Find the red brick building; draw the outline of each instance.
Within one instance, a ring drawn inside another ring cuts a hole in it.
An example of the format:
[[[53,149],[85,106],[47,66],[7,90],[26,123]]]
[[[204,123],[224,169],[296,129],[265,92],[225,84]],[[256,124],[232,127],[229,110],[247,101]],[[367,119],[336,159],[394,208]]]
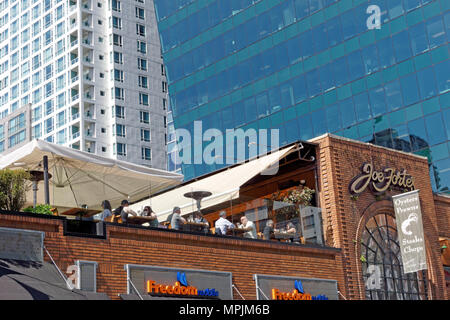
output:
[[[140,274],[133,273],[133,266],[161,267],[170,270],[198,270],[220,272],[230,279],[230,290],[234,299],[251,299],[262,298],[255,279],[263,275],[285,278],[332,280],[337,286],[336,298],[345,299],[415,298],[428,299],[448,299],[439,238],[450,238],[450,200],[446,197],[434,195],[431,187],[427,159],[417,156],[330,135],[326,135],[310,141],[314,154],[308,162],[295,158],[297,154],[293,153],[280,160],[280,171],[276,176],[268,177],[256,176],[240,187],[240,196],[231,207],[226,203],[209,208],[203,212],[210,222],[217,220],[219,210],[224,210],[230,215],[255,207],[258,199],[265,199],[285,186],[292,187],[287,182],[300,181],[316,191],[315,197],[316,205],[321,208],[322,232],[322,246],[315,243],[288,243],[276,241],[249,240],[236,237],[205,235],[170,230],[128,226],[114,223],[106,223],[105,236],[85,236],[68,232],[65,217],[48,218],[28,214],[8,213],[0,214],[0,227],[43,231],[45,247],[57,265],[63,272],[77,261],[97,262],[96,276],[96,292],[105,293],[112,299],[120,299],[120,295],[134,292],[127,277],[140,288],[145,286]],[[396,254],[395,239],[383,238],[382,232],[390,230],[395,234],[395,215],[391,196],[405,191],[391,188],[382,194],[373,194],[368,188],[358,196],[351,195],[349,187],[353,179],[361,173],[361,166],[365,163],[371,163],[375,171],[388,167],[406,171],[414,180],[415,189],[419,189],[427,256],[428,269],[413,276],[398,274],[400,266],[383,261],[381,278],[384,288],[371,288],[369,282],[371,276],[370,262],[378,257],[387,257],[389,253],[377,254],[387,248],[384,244],[376,244],[377,239],[385,239]],[[368,234],[369,230],[379,233],[381,238]],[[44,254],[44,261],[51,262],[49,255]],[[369,250],[377,252],[372,258]]]

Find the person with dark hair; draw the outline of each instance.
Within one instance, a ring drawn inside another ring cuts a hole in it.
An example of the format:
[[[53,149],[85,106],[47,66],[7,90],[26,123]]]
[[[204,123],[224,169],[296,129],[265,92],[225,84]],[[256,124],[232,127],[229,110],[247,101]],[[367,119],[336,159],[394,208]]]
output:
[[[143,211],[142,216],[150,217],[150,219],[151,219],[149,223],[147,222],[141,225],[156,228],[160,225],[159,224],[156,213],[154,212],[150,206],[145,206]]]
[[[275,238],[274,233],[274,224],[273,220],[269,219],[266,223],[266,224],[263,231],[264,239],[265,240],[270,240]]]
[[[296,233],[297,231],[295,226],[292,222],[288,222],[288,224],[286,226],[286,232],[289,233]]]
[[[199,223],[203,223],[204,225],[205,226],[200,228],[202,229],[200,231],[205,233],[209,233],[210,231],[209,227],[210,227],[208,220],[205,219],[203,215],[200,211],[196,211],[195,213],[194,211],[194,222]]]
[[[110,202],[107,200],[103,200],[101,205],[103,209],[103,211],[100,218],[103,222],[107,217],[112,216],[112,210]]]
[[[129,204],[128,200],[124,200],[121,202],[122,210],[120,214],[123,223],[126,223],[128,215],[138,216],[136,212],[134,212],[130,207],[129,209]]]

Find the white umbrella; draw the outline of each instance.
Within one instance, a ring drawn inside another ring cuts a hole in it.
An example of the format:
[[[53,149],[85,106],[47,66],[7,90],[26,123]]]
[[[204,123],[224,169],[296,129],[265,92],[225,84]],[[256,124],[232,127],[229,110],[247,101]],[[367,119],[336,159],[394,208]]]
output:
[[[42,162],[44,155],[48,157],[49,173],[53,176],[50,180],[50,204],[59,208],[70,208],[85,205],[90,209],[101,209],[102,200],[109,200],[113,208],[120,205],[121,200],[126,199],[131,202],[148,197],[157,192],[179,184],[184,179],[182,175],[104,157],[76,150],[40,140],[33,140],[27,144],[5,155],[0,157],[0,169],[8,168],[10,169],[43,170]],[[44,203],[44,188],[40,187],[37,196],[38,203]],[[27,205],[32,205],[33,196],[31,188],[27,195]]]

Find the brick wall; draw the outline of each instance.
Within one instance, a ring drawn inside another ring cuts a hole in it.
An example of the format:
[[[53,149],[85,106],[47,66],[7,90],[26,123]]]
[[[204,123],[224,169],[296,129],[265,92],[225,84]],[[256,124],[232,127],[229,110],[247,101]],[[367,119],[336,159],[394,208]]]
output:
[[[114,299],[118,299],[118,294],[126,293],[127,284],[124,264],[133,264],[163,266],[174,268],[199,269],[232,272],[233,282],[246,299],[256,299],[256,292],[253,273],[313,278],[334,279],[338,281],[338,289],[348,299],[365,299],[365,292],[360,257],[360,238],[366,221],[378,213],[394,214],[391,196],[400,192],[395,190],[389,191],[382,197],[375,197],[368,189],[356,199],[351,197],[348,188],[350,181],[360,173],[361,165],[365,162],[372,162],[377,170],[389,166],[399,170],[404,169],[415,178],[415,187],[420,190],[420,195],[429,266],[428,274],[433,299],[447,299],[448,295],[440,256],[439,235],[449,235],[448,200],[442,197],[437,198],[432,193],[427,160],[417,156],[328,135],[313,140],[318,144],[317,159],[319,200],[322,211],[325,241],[328,247],[316,248],[271,242],[251,241],[229,238],[210,237],[160,230],[147,230],[116,225],[107,225],[107,240],[63,236],[63,220],[39,218],[33,216],[0,214],[0,226],[46,231],[45,246],[63,271],[76,260],[96,261],[98,265],[97,282],[99,292],[104,292]]]
[[[450,238],[450,197],[446,196],[434,195],[434,199],[435,205],[438,224],[438,232],[440,237]]]
[[[58,219],[37,218],[23,215],[0,214],[0,227],[22,228],[45,231],[45,246],[63,273],[76,260],[96,261],[98,265],[97,274],[97,292],[104,292],[113,299],[119,299],[118,294],[125,294],[127,289],[125,264],[164,266],[175,268],[199,269],[232,272],[234,284],[246,299],[256,299],[256,291],[253,274],[279,275],[329,279],[337,279],[339,289],[343,290],[342,262],[339,249],[328,248],[311,248],[274,242],[249,241],[237,239],[202,236],[161,230],[149,230],[113,225],[107,225],[107,240],[67,236],[63,236],[63,221]],[[234,296],[237,300],[240,296],[234,291]],[[45,255],[46,262],[51,260]]]
[[[380,197],[376,197],[367,189],[356,199],[351,197],[348,188],[351,180],[361,173],[361,166],[366,162],[372,162],[376,170],[380,170],[386,167],[392,167],[398,170],[406,169],[408,174],[414,176],[416,189],[420,189],[420,195],[429,266],[429,277],[434,290],[433,298],[446,299],[447,295],[442,264],[440,264],[440,252],[438,238],[440,221],[437,216],[430,180],[427,159],[413,155],[330,135],[325,135],[312,141],[319,144],[318,158],[320,199],[325,231],[326,243],[341,248],[344,268],[345,294],[352,299],[365,299],[365,290],[361,271],[360,250],[360,239],[365,222],[374,214],[383,212],[394,214],[391,196],[401,192],[393,190]]]

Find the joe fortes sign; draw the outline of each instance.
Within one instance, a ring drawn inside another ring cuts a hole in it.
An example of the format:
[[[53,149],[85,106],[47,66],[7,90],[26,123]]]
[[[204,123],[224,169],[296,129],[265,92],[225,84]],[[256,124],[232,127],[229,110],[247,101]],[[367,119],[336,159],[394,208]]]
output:
[[[403,265],[404,273],[408,273],[415,272],[420,270],[427,269],[424,235],[419,195],[419,190],[414,191],[394,196],[393,195],[393,200],[396,218],[397,227]]]
[[[361,169],[361,174],[352,179],[349,186],[349,192],[353,195],[360,195],[368,186],[372,192],[376,194],[380,194],[386,191],[391,187],[395,187],[408,190],[410,191],[415,189],[413,177],[407,174],[406,170],[398,170],[388,167],[381,170],[375,170],[373,164],[369,163],[364,163]]]

